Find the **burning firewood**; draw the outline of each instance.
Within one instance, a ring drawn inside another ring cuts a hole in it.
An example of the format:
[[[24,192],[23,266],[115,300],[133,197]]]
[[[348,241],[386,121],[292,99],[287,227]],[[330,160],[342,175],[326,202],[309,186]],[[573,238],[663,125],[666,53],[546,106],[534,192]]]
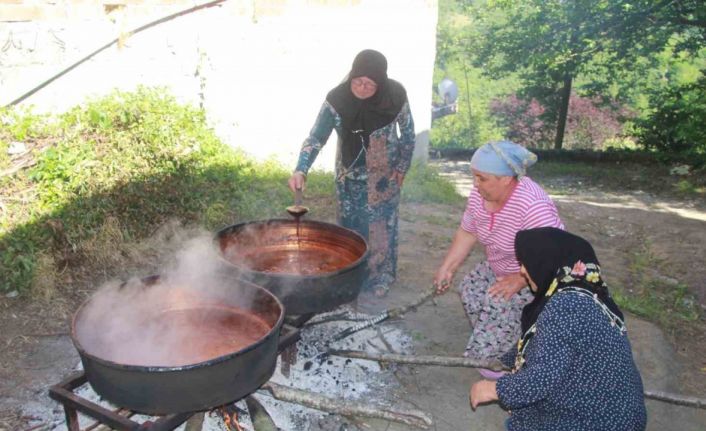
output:
[[[294,403],[326,412],[350,416],[359,416],[382,419],[401,423],[426,429],[433,425],[433,421],[427,413],[417,410],[394,410],[379,406],[372,406],[353,401],[332,399],[317,394],[283,386],[269,381],[261,388],[269,391],[276,400]]]
[[[238,417],[238,408],[234,405],[225,405],[217,409],[220,414],[225,426],[228,431],[244,431],[243,427],[240,425]]]

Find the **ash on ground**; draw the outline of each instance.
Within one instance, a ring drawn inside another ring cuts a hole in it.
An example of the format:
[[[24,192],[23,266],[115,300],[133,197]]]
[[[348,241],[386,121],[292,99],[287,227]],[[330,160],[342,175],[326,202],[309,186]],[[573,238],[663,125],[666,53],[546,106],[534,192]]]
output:
[[[288,365],[283,363],[286,354],[280,355],[275,373],[270,381],[286,386],[339,400],[357,400],[366,404],[387,407],[401,404],[394,394],[400,385],[394,373],[400,368],[394,364],[381,366],[378,362],[325,355],[322,350],[326,347],[338,350],[356,350],[374,353],[412,353],[412,338],[393,322],[387,321],[353,334],[339,341],[326,345],[325,341],[329,340],[342,331],[374,317],[366,314],[358,313],[346,306],[328,313],[317,315],[302,328],[300,341],[296,344],[296,359]],[[278,401],[262,390],[255,395],[273,419],[276,425],[283,430],[308,430],[357,429],[356,425],[344,418],[294,404]],[[324,323],[316,323],[338,317],[346,320],[334,320]],[[288,377],[282,373],[289,367]]]

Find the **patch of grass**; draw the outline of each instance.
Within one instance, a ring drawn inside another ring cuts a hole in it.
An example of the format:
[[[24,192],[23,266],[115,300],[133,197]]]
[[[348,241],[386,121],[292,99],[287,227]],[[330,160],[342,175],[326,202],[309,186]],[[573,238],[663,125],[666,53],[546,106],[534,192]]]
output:
[[[624,288],[614,289],[613,294],[617,304],[625,310],[659,324],[668,329],[675,329],[685,324],[698,322],[700,318],[700,312],[695,297],[688,292],[688,287],[682,284],[666,286],[653,281],[648,283],[647,288],[636,295],[631,293]]]
[[[10,166],[11,160],[11,155],[7,153],[10,146],[13,142],[24,144],[30,150],[36,142],[47,136],[55,134],[59,127],[57,123],[53,121],[46,115],[34,114],[30,108],[20,107],[14,108],[0,108],[0,169],[5,169]]]
[[[421,332],[417,331],[412,331],[412,332],[411,336],[414,341],[421,341],[425,340],[426,337]]]
[[[613,290],[613,295],[618,305],[625,310],[652,321],[656,322],[666,329],[673,330],[684,325],[695,324],[699,322],[701,315],[701,311],[695,296],[688,291],[688,287],[677,280],[662,276],[657,271],[666,264],[656,257],[651,251],[650,244],[645,243],[642,248],[635,251],[630,257],[629,269],[633,282],[630,287],[618,286]]]
[[[693,179],[682,179],[677,181],[674,187],[677,193],[688,196],[696,197],[700,196],[702,197],[706,196],[706,186],[700,185]]]
[[[452,183],[440,176],[438,170],[431,166],[415,163],[410,170],[405,178],[404,185],[402,189],[402,200],[405,202],[418,202],[448,204],[454,204],[463,199],[456,191]]]
[[[430,214],[426,215],[422,215],[423,222],[433,225],[445,227],[457,227],[459,223],[457,216],[455,214],[453,215],[457,217],[452,217],[448,215],[443,215]]]
[[[51,296],[49,284],[71,284],[98,274],[112,275],[121,270],[121,265],[133,258],[128,250],[172,220],[210,230],[241,221],[284,216],[284,208],[291,203],[291,194],[285,184],[290,171],[274,162],[255,163],[222,143],[207,124],[203,110],[179,104],[162,89],[141,88],[134,92],[117,92],[102,98],[91,100],[52,120],[23,111],[3,111],[0,141],[6,147],[11,142],[23,139],[34,165],[0,179],[1,210],[0,215],[0,291],[33,292],[39,296]],[[333,184],[330,176],[315,173],[308,178],[309,194],[323,193],[332,194]],[[5,158],[3,163],[10,166],[17,161]]]
[[[566,178],[570,180],[573,187],[599,187],[606,190],[651,188],[664,189],[664,185],[659,183],[660,178],[668,177],[668,169],[655,165],[633,164],[621,162],[605,162],[541,161],[529,169],[529,175],[534,179],[551,184],[558,178]]]
[[[554,193],[560,194],[569,193],[577,189],[593,187],[608,191],[645,190],[655,193],[672,196],[676,193],[689,197],[702,197],[706,195],[706,178],[701,171],[692,173],[688,178],[682,178],[669,174],[670,167],[666,165],[634,163],[615,161],[588,162],[543,160],[531,167],[528,175]]]

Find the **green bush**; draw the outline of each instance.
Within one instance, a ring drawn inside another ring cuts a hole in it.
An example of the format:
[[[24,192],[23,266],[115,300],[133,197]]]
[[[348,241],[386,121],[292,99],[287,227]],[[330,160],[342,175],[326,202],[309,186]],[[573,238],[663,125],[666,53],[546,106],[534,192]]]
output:
[[[651,95],[652,104],[657,107],[644,118],[636,121],[640,143],[647,148],[655,149],[663,153],[667,161],[675,155],[687,156],[692,159],[695,165],[703,165],[706,161],[706,130],[703,126],[703,122],[706,117],[706,76],[702,76],[698,81],[689,84],[666,88]]]
[[[452,183],[440,176],[438,170],[431,166],[414,163],[407,175],[404,184],[401,197],[403,202],[423,202],[447,204],[452,204],[457,203],[462,198],[456,191]]]
[[[150,235],[160,226],[174,219],[203,226],[210,229],[238,221],[281,214],[292,197],[285,186],[289,171],[273,163],[255,163],[222,143],[208,126],[203,111],[179,104],[162,89],[141,88],[134,92],[115,92],[105,97],[92,100],[62,115],[48,128],[48,119],[18,110],[3,112],[3,124],[11,124],[0,131],[0,143],[23,140],[35,162],[34,166],[5,177],[0,184],[2,195],[14,197],[4,201],[0,219],[0,246],[2,250],[0,291],[25,291],[32,285],[39,254],[47,253],[53,258],[58,270],[74,269],[91,260],[83,246],[100,232],[109,217],[117,218],[121,231],[120,238],[135,242]],[[325,180],[315,176],[312,187]],[[101,271],[108,271],[112,268],[92,268]]]

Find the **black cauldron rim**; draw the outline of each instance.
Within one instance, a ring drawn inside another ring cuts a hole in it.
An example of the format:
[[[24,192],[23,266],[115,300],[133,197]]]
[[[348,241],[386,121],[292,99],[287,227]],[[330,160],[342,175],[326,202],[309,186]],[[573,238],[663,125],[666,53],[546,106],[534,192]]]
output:
[[[225,258],[219,247],[218,252],[218,256],[221,261],[226,264],[236,268],[244,273],[259,274],[265,274],[271,277],[275,277],[284,278],[291,277],[304,280],[314,279],[318,279],[324,276],[329,277],[347,273],[356,269],[360,264],[368,259],[370,252],[368,241],[362,235],[355,231],[337,224],[314,220],[300,220],[300,223],[305,224],[329,226],[337,228],[347,232],[361,240],[365,246],[365,251],[359,258],[342,268],[335,271],[327,272],[319,272],[315,274],[301,274],[286,272],[275,272],[259,271],[232,262]],[[253,220],[227,225],[217,231],[214,237],[214,242],[218,242],[222,236],[229,233],[237,228],[242,228],[248,225],[278,223],[297,223],[290,219],[282,218],[271,218],[273,219]]]
[[[74,346],[80,355],[98,363],[117,369],[135,371],[143,371],[153,373],[164,373],[177,372],[208,367],[231,359],[244,354],[258,347],[272,337],[277,336],[277,332],[280,331],[284,321],[285,313],[285,309],[280,299],[266,289],[255,284],[242,280],[237,281],[241,283],[244,282],[270,296],[278,306],[280,311],[278,319],[267,334],[242,349],[201,362],[180,366],[150,366],[118,363],[92,354],[86,351],[80,343],[76,334],[76,327],[77,319],[81,312],[91,301],[92,297],[87,299],[81,304],[73,315],[71,321],[71,331],[70,335]],[[158,282],[160,275],[151,275],[141,279],[146,286],[154,284]]]

